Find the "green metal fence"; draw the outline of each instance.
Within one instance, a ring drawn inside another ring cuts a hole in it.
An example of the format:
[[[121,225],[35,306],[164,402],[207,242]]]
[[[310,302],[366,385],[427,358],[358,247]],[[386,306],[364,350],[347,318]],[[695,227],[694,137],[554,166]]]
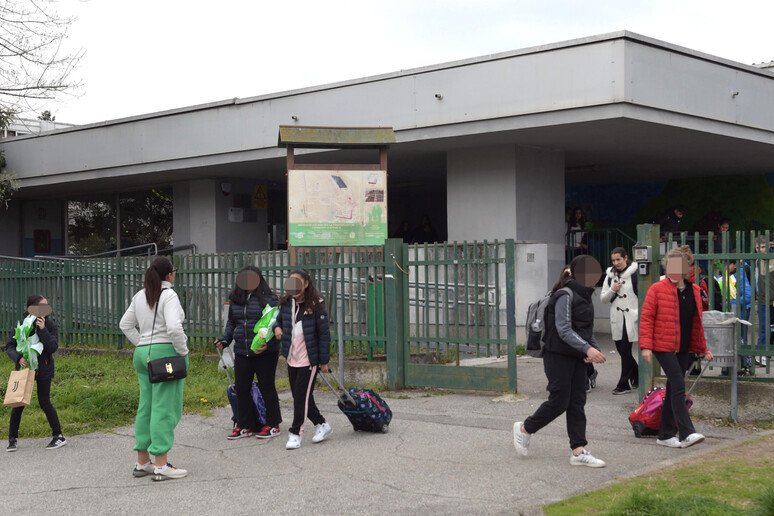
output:
[[[290,270],[299,267],[309,269],[328,306],[332,323],[334,350],[338,339],[339,320],[343,321],[345,352],[371,356],[375,353],[384,353],[383,278],[381,248],[344,248],[333,251],[325,249],[298,250],[292,261],[288,251],[258,252],[174,256],[172,260],[177,270],[175,289],[186,314],[185,329],[191,348],[209,347],[224,328],[224,306],[238,271],[248,263],[259,267],[272,290],[281,294],[283,282]],[[9,336],[23,313],[28,295],[38,292],[48,298],[59,326],[60,341],[64,346],[121,347],[128,343],[117,325],[134,294],[142,288],[143,276],[150,262],[149,257],[115,257],[81,260],[64,259],[48,260],[0,260],[0,332]]]
[[[716,233],[667,233],[663,235],[660,254],[665,254],[669,249],[688,244],[694,252],[695,264],[700,272],[693,279],[698,285],[703,279],[707,282],[708,300],[710,310],[731,311],[739,317],[753,324],[737,334],[737,351],[741,367],[747,367],[754,376],[757,368],[767,374],[771,373],[772,341],[773,319],[772,315],[774,299],[771,292],[774,288],[774,235],[768,231],[737,232]],[[733,279],[735,295],[728,286]],[[764,245],[758,246],[760,240]]]
[[[516,391],[514,241],[502,242],[443,243],[430,245],[404,246],[399,271],[406,294],[403,317],[404,352],[406,384],[512,391]],[[501,364],[491,360],[486,366],[470,358],[504,358]]]

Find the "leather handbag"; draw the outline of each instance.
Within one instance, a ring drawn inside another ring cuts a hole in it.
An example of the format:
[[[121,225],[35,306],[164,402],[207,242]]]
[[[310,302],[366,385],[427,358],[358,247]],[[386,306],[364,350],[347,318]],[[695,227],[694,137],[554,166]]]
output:
[[[150,360],[153,333],[155,332],[155,323],[160,302],[160,296],[155,308],[151,338],[149,345],[147,361],[147,366],[150,384],[182,379],[187,376],[187,371],[185,357],[177,355]]]

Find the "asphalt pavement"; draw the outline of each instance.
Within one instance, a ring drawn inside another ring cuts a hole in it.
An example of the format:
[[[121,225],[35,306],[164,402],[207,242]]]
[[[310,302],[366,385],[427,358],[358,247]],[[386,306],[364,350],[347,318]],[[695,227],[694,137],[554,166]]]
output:
[[[312,429],[306,432],[301,449],[289,451],[284,448],[293,409],[288,390],[280,393],[284,421],[281,436],[264,442],[253,438],[230,441],[225,438],[231,429],[230,408],[217,409],[212,417],[185,415],[177,429],[175,444],[169,455],[170,462],[189,471],[188,478],[158,482],[131,476],[134,462],[132,426],[108,432],[68,437],[68,445],[58,450],[44,450],[49,439],[20,439],[16,453],[0,452],[0,465],[4,486],[0,493],[0,513],[5,514],[258,514],[519,514],[542,514],[542,506],[621,479],[705,454],[720,454],[723,448],[750,438],[750,431],[694,422],[698,431],[708,436],[705,442],[688,449],[669,449],[657,446],[654,438],[635,439],[626,417],[638,402],[636,393],[613,397],[619,364],[610,339],[599,339],[610,360],[599,367],[598,387],[589,394],[586,408],[588,449],[608,465],[598,469],[571,466],[563,416],[532,437],[529,458],[519,458],[513,448],[512,425],[532,413],[547,396],[541,360],[528,357],[518,359],[519,394],[444,393],[419,390],[385,393],[395,416],[387,434],[356,433],[335,406],[336,397],[326,389],[318,386],[315,399],[334,430],[324,443],[311,444]]]

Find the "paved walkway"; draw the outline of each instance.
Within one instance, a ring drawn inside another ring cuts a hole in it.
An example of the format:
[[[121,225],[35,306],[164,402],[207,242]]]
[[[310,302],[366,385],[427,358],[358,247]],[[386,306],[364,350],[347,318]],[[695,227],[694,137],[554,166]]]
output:
[[[0,453],[3,488],[0,492],[2,514],[254,514],[265,511],[274,514],[514,514],[521,510],[528,514],[541,514],[540,506],[592,489],[621,478],[708,453],[751,437],[746,430],[713,427],[699,422],[695,426],[708,437],[704,443],[685,450],[656,447],[654,439],[635,439],[626,418],[636,403],[636,394],[611,396],[618,372],[617,356],[609,354],[611,361],[599,367],[598,388],[590,393],[587,405],[589,450],[609,463],[604,469],[571,467],[563,417],[558,419],[533,438],[528,459],[518,459],[512,444],[512,423],[530,414],[546,397],[541,360],[526,358],[519,359],[519,397],[463,393],[431,396],[422,391],[408,391],[388,400],[395,414],[388,434],[354,433],[343,415],[336,408],[333,394],[318,389],[317,402],[335,430],[328,441],[314,445],[308,433],[300,450],[288,451],[284,449],[292,409],[288,392],[281,393],[283,417],[282,436],[269,441],[250,439],[231,441],[224,439],[231,427],[229,409],[217,409],[213,417],[185,416],[177,430],[177,441],[170,455],[171,462],[190,471],[186,479],[156,483],[130,475],[134,460],[132,426],[109,432],[70,437],[66,448],[45,452],[46,439],[21,439],[17,453]],[[613,343],[602,341],[603,351],[609,352]]]

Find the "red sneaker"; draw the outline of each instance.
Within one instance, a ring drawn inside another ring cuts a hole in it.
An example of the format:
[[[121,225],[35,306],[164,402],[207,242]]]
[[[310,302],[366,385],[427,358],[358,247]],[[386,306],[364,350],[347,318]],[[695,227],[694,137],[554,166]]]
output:
[[[280,435],[280,431],[279,426],[271,426],[265,425],[259,432],[255,433],[255,437],[259,439],[267,439],[278,436]]]
[[[234,427],[232,433],[227,436],[227,439],[232,440],[240,439],[243,438],[250,437],[254,434],[251,429],[243,429],[239,427]]]

